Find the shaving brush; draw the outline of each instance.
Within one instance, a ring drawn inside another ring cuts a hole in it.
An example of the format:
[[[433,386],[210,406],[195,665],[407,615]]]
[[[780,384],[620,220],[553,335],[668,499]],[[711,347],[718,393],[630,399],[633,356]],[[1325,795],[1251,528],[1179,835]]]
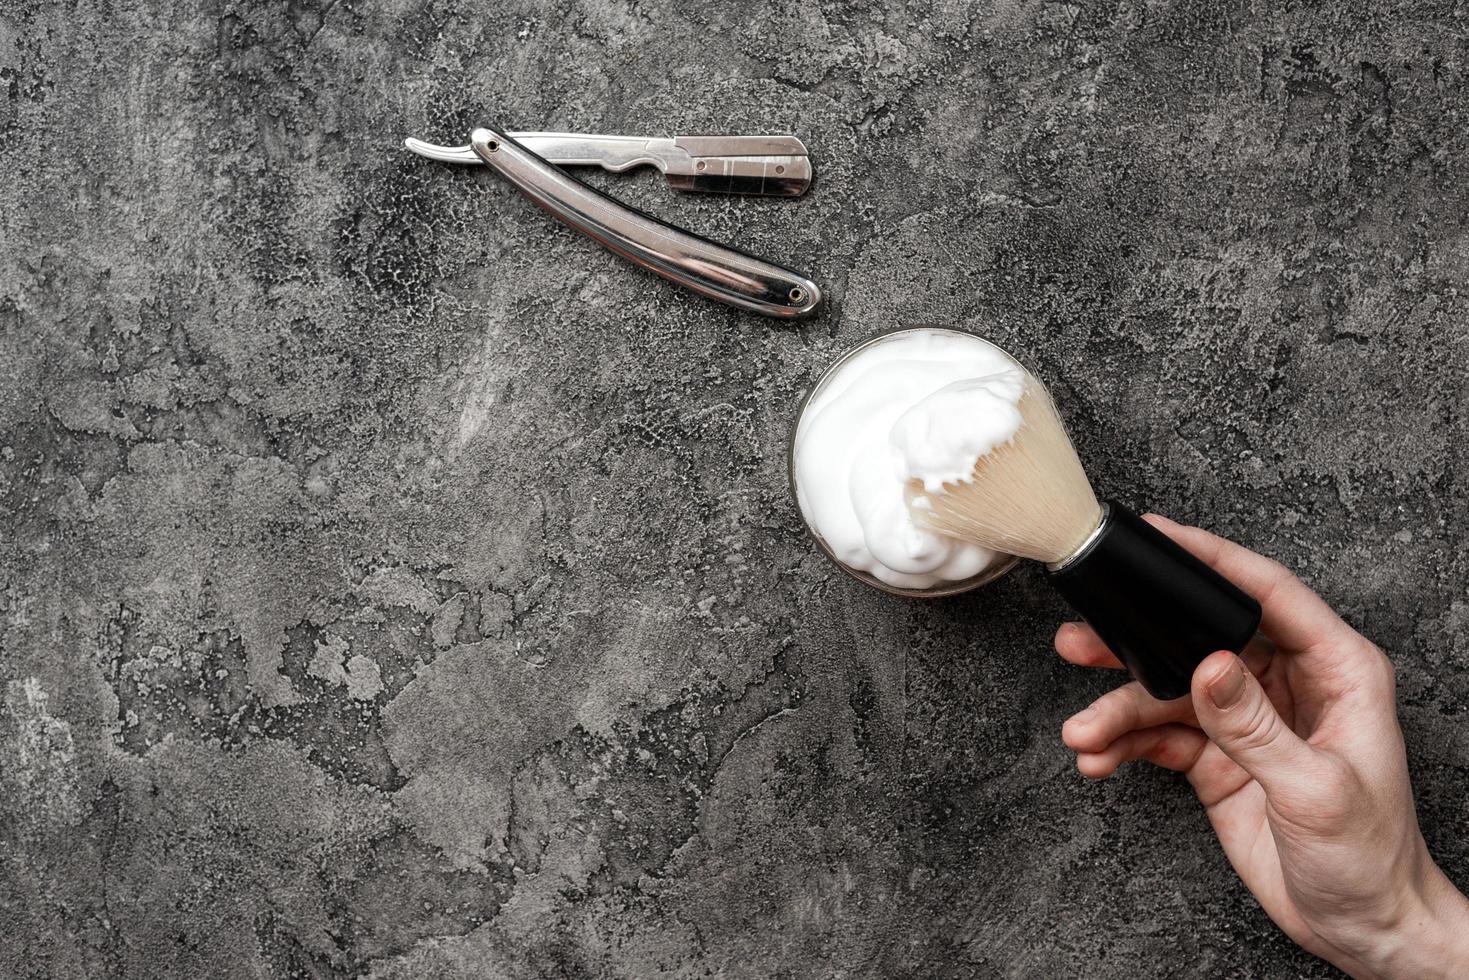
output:
[[[1258,628],[1262,609],[1251,597],[1115,500],[1099,503],[1046,387],[1028,373],[1018,407],[1021,421],[1012,438],[979,457],[967,479],[945,482],[939,492],[925,491],[919,480],[908,486],[909,509],[917,523],[932,530],[988,548],[1045,563],[1049,581],[1098,634],[1149,693],[1162,701],[1187,695],[1195,666],[1221,648],[1240,653]]]

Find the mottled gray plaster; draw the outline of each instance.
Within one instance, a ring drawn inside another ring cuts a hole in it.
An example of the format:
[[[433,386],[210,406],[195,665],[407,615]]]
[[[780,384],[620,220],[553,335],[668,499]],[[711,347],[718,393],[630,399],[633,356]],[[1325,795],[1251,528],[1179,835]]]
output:
[[[367,0],[262,3],[0,0],[0,850],[0,973],[7,977],[1324,977],[1332,972],[1290,946],[1234,879],[1180,779],[1138,768],[1100,786],[1079,779],[1057,735],[1062,719],[1115,681],[1060,664],[1048,647],[1062,608],[1032,569],[966,598],[919,604],[882,596],[833,571],[804,536],[785,487],[786,432],[800,391],[842,349],[893,324],[958,323],[1008,346],[1051,382],[1098,482],[1126,499],[1209,525],[1287,562],[1393,654],[1427,837],[1454,877],[1469,881],[1469,622],[1465,553],[1469,106],[1462,6],[1347,0],[1286,12],[1262,3],[851,3]],[[829,287],[822,315],[798,326],[740,315],[664,285],[559,228],[488,174],[426,162],[399,149],[406,134],[454,143],[479,124],[618,132],[796,131],[812,146],[818,184],[799,202],[673,196],[653,174],[595,180],[661,216],[791,263]]]

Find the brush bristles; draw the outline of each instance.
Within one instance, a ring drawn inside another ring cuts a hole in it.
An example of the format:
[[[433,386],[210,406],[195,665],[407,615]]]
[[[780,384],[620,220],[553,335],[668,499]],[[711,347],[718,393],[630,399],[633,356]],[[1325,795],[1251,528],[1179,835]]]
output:
[[[932,530],[997,551],[1053,564],[1073,555],[1097,527],[1104,515],[1047,390],[1030,376],[1018,406],[1023,422],[1010,441],[979,458],[969,479],[956,483],[945,483],[941,492],[927,492],[916,479],[909,486],[910,509],[916,521]]]

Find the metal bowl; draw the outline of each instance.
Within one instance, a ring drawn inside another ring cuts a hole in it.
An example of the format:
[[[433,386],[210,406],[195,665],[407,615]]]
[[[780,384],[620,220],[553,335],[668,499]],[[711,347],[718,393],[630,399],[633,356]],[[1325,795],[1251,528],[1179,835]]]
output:
[[[954,595],[986,585],[1011,571],[1020,560],[1015,556],[1003,559],[970,578],[940,584],[922,589],[901,588],[884,582],[869,573],[849,567],[838,559],[825,541],[812,525],[801,507],[797,484],[795,464],[796,437],[806,410],[813,399],[849,360],[868,348],[907,333],[922,332],[941,332],[982,339],[965,331],[942,327],[920,326],[892,329],[878,334],[845,352],[825,370],[801,399],[790,430],[787,459],[790,490],[797,509],[811,537],[831,561],[845,572],[863,583],[891,594],[913,598],[935,598]]]

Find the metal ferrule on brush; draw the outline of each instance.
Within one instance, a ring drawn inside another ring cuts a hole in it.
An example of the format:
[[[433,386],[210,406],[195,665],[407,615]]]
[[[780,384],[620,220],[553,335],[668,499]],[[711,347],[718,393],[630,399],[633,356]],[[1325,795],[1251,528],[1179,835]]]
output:
[[[1047,570],[1053,573],[1061,571],[1074,562],[1086,556],[1100,539],[1106,527],[1108,518],[1110,514],[1110,503],[1101,503],[1101,517],[1096,526],[1090,533],[1071,554],[1056,562],[1046,563]]]

